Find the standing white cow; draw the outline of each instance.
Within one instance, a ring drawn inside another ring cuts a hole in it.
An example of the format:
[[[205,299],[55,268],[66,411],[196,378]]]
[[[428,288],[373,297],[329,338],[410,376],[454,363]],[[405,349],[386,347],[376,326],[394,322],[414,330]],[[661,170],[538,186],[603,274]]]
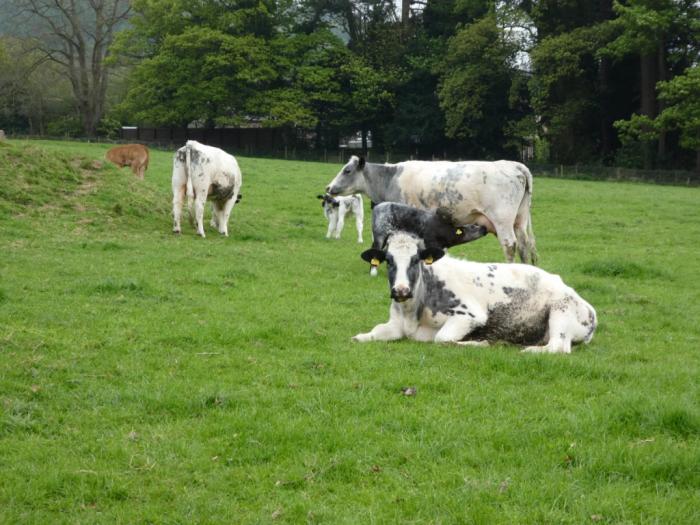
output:
[[[423,248],[425,240],[403,231],[397,231],[389,237],[386,250],[369,249],[362,258],[374,257],[387,262],[390,292],[392,301],[389,321],[376,326],[369,332],[356,335],[352,339],[360,342],[394,340],[404,338],[445,343],[449,342],[482,346],[495,341],[505,341],[526,346],[525,352],[570,353],[572,344],[589,343],[598,324],[595,310],[559,277],[532,266],[520,264],[483,264],[452,258],[438,248]]]
[[[326,236],[327,240],[332,237],[339,240],[344,224],[347,215],[354,215],[358,237],[358,243],[362,243],[363,221],[364,211],[363,200],[360,194],[344,197],[334,197],[326,194],[317,196],[317,198],[322,200],[322,205],[324,212],[329,224]]]
[[[217,148],[201,144],[190,139],[183,148],[178,149],[174,157],[172,181],[173,195],[173,215],[174,225],[173,230],[176,234],[181,232],[180,219],[185,192],[187,195],[189,212],[192,219],[192,209],[194,203],[195,220],[197,232],[201,237],[205,237],[203,225],[204,210],[207,199],[213,202],[213,212],[211,225],[224,235],[228,237],[228,220],[232,209],[238,200],[242,182],[242,175],[236,160],[233,156]]]
[[[408,161],[396,164],[382,164],[368,163],[362,158],[353,156],[326,188],[327,193],[334,195],[347,195],[358,192],[365,193],[375,203],[388,202],[400,202],[419,208],[433,210],[440,208],[449,214],[455,224],[469,224],[474,223],[485,226],[490,233],[496,234],[502,246],[507,262],[513,262],[517,248],[521,261],[536,264],[537,256],[530,212],[533,184],[531,172],[521,163],[501,160],[493,162],[479,161],[456,162],[440,161]]]

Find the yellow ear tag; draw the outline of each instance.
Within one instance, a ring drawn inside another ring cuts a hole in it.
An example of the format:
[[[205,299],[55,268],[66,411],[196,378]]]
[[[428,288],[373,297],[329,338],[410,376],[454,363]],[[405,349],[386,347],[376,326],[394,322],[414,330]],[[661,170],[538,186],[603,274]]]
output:
[[[427,256],[424,261],[426,265],[431,265],[434,261],[433,257],[431,256]]]
[[[462,235],[463,234],[463,230],[459,228],[456,230],[456,234],[458,235]]]
[[[371,266],[372,266],[376,267],[380,265],[380,261],[376,258],[372,258],[370,262]]]

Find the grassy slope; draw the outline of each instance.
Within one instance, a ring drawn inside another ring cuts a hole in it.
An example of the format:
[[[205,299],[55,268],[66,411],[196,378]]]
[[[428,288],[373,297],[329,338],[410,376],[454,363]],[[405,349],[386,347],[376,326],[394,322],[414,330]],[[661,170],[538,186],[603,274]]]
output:
[[[535,182],[534,224],[543,268],[557,272],[597,308],[601,325],[592,344],[567,356],[522,355],[512,346],[478,349],[403,342],[351,345],[349,337],[387,319],[389,303],[385,277],[370,280],[348,223],[341,242],[325,241],[325,223],[315,196],[338,170],[334,165],[241,158],[244,201],[233,210],[228,240],[209,230],[207,240],[196,239],[189,225],[181,237],[170,234],[169,153],[155,152],[144,182],[135,181],[128,171],[94,165],[107,146],[66,143],[11,143],[0,150],[0,522],[313,523],[587,523],[594,519],[614,523],[688,523],[700,521],[699,307],[697,241],[700,235],[699,189],[540,179]],[[502,260],[496,240],[489,238],[455,250],[476,260]],[[404,385],[418,388],[415,398],[400,395]]]

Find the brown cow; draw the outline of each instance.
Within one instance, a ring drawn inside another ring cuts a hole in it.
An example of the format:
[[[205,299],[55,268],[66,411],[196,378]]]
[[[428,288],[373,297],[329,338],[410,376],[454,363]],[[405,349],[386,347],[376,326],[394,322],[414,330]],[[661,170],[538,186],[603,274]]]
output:
[[[130,166],[134,174],[144,180],[144,171],[148,168],[149,158],[149,151],[146,146],[139,144],[127,144],[114,147],[107,151],[106,155],[106,159],[114,163],[120,167]]]

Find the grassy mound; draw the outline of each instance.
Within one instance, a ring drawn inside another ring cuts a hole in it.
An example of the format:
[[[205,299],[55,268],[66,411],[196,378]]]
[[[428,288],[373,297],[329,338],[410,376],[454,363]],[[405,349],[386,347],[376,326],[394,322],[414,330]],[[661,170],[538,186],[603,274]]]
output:
[[[115,218],[122,216],[144,216],[145,210],[157,209],[164,212],[167,203],[160,192],[136,179],[126,170],[120,170],[105,161],[70,152],[63,152],[31,144],[3,142],[0,146],[0,216],[7,218],[18,215],[55,214],[80,214],[85,221],[85,216]]]

